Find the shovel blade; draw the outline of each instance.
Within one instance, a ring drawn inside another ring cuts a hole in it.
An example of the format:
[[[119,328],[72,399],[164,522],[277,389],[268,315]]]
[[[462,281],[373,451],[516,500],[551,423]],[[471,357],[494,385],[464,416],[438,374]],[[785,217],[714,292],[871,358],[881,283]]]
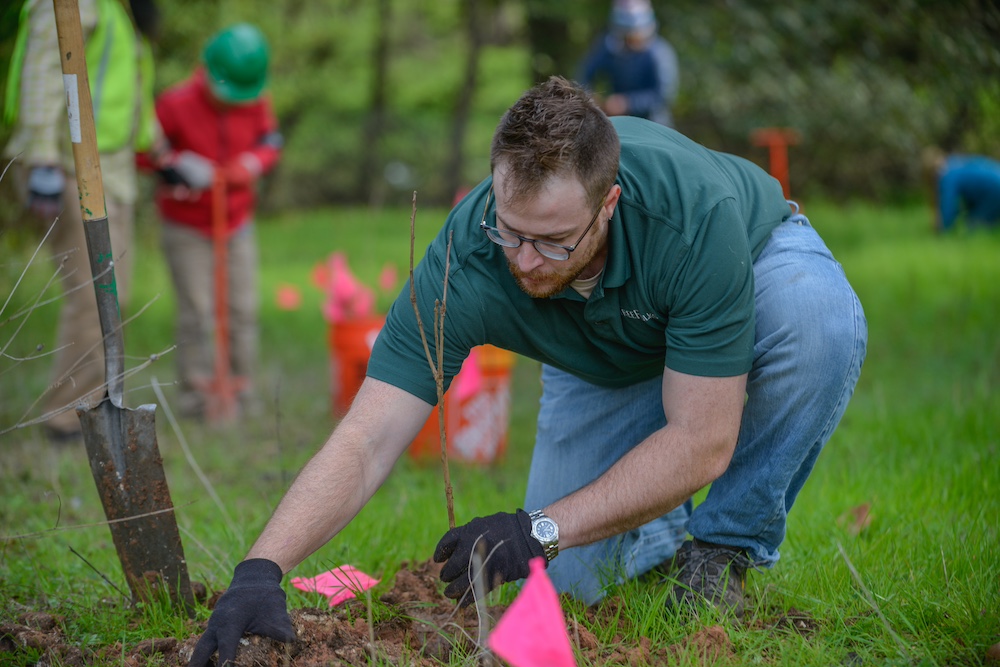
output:
[[[147,599],[159,589],[165,588],[173,602],[184,606],[190,613],[193,609],[193,597],[185,558],[172,502],[156,440],[155,423],[155,404],[142,405],[136,409],[118,408],[106,397],[97,407],[78,410],[91,469],[109,525],[117,552],[134,601]]]

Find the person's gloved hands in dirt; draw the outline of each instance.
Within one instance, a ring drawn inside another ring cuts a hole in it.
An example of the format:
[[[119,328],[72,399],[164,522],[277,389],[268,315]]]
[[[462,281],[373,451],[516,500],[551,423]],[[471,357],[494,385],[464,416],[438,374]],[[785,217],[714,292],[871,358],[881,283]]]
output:
[[[531,519],[526,511],[519,509],[514,513],[498,513],[490,516],[476,518],[467,524],[449,530],[438,543],[433,558],[435,562],[445,562],[440,573],[441,580],[448,583],[444,593],[447,597],[458,600],[462,607],[475,601],[471,591],[472,582],[479,572],[470,572],[472,552],[478,549],[485,561],[483,577],[487,592],[502,584],[525,578],[529,572],[529,561],[534,557],[544,557],[544,550],[540,542],[531,536]],[[481,542],[482,548],[476,545]]]
[[[32,167],[28,173],[27,188],[27,208],[40,218],[49,222],[60,213],[62,206],[62,196],[65,189],[65,176],[62,169],[56,166],[47,165]]]
[[[280,566],[268,559],[249,559],[236,566],[230,586],[217,602],[204,633],[197,643],[189,663],[190,667],[207,667],[213,653],[218,650],[219,655],[217,664],[221,667],[235,660],[238,644],[244,633],[256,634],[284,642],[295,641],[296,635],[286,608],[286,596],[280,585],[282,574]]]

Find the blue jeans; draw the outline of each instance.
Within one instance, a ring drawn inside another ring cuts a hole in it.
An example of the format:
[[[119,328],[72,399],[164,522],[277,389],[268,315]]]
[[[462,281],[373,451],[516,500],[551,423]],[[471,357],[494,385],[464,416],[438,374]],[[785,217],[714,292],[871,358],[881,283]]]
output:
[[[704,502],[693,508],[691,501],[638,528],[600,542],[563,551],[549,564],[548,573],[559,592],[570,592],[588,604],[600,600],[608,586],[639,575],[672,557],[688,534],[705,541],[746,549],[752,559],[772,566],[785,535],[787,514],[846,408],[860,374],[866,350],[867,324],[859,301],[840,266],[804,216],[795,216],[775,228],[754,265],[756,328],[753,365],[748,377],[747,399],[734,455],[726,472],[713,483]],[[541,508],[593,481],[633,447],[666,424],[662,403],[662,377],[621,389],[598,387],[552,367],[542,366],[543,390],[525,504],[527,511]]]

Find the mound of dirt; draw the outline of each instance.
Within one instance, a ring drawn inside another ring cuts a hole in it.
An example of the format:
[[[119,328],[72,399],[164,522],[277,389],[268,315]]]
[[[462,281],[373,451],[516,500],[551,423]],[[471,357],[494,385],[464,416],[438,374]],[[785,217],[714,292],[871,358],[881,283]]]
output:
[[[236,664],[240,667],[338,667],[377,663],[430,667],[449,663],[455,656],[475,657],[481,622],[474,607],[461,609],[439,593],[438,565],[431,561],[405,565],[397,572],[392,589],[370,604],[364,596],[331,609],[303,608],[289,610],[298,640],[286,644],[255,636],[242,638]],[[144,667],[151,663],[168,667],[186,667],[205,624],[201,623],[197,634],[184,638],[150,638],[131,646],[114,645],[97,648],[79,648],[63,635],[61,618],[42,612],[24,612],[12,623],[0,623],[0,661],[30,652],[41,655],[37,666],[59,665],[69,667],[112,664],[127,667]],[[579,648],[586,663],[608,665],[675,665],[679,656],[695,656],[709,663],[728,662],[736,659],[732,643],[722,626],[707,627],[673,646],[654,649],[649,639],[625,643],[620,636],[603,645],[586,627],[570,619],[568,631],[572,642]],[[491,627],[506,609],[490,606],[487,611]],[[607,603],[601,616],[609,613]]]

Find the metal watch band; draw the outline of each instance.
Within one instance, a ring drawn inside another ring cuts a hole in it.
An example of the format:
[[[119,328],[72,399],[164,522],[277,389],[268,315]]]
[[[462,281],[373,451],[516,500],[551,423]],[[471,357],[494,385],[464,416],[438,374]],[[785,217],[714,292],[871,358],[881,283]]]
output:
[[[532,522],[532,536],[539,541],[543,548],[543,552],[547,562],[555,558],[558,553],[558,525],[549,517],[540,510],[535,510],[529,513],[529,517]],[[556,538],[550,541],[543,541],[536,536],[534,532],[534,523],[540,519],[545,519],[551,522],[556,528]]]

